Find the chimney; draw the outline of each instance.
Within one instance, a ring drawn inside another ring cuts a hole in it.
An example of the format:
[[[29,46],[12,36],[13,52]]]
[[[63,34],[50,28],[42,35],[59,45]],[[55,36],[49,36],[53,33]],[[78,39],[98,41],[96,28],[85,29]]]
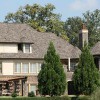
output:
[[[80,29],[79,36],[79,47],[81,50],[84,46],[84,42],[86,42],[88,45],[88,30],[83,22],[82,29],[81,31]]]

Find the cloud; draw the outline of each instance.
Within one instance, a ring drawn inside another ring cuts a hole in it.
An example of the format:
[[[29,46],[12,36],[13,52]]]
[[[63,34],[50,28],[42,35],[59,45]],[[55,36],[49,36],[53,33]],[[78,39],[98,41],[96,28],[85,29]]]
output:
[[[94,10],[98,8],[99,8],[99,0],[74,0],[74,2],[70,3],[68,7],[69,9],[73,11],[73,10],[76,11],[83,11],[90,10]]]

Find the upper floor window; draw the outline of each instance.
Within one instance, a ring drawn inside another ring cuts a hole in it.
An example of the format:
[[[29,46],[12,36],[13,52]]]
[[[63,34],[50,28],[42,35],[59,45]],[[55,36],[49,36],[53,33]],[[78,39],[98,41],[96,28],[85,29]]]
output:
[[[0,63],[0,75],[2,72],[2,63]]]
[[[20,42],[18,45],[18,51],[23,51],[23,46]]]
[[[20,63],[16,63],[15,66],[15,71],[16,73],[20,73],[21,71],[21,64]]]
[[[32,52],[31,48],[31,44],[25,44],[23,45],[24,51],[23,49],[24,53],[31,53]]]
[[[27,62],[17,62],[19,63],[16,62],[14,66],[14,73],[24,73],[37,74],[40,72],[41,68],[41,63],[37,63]]]
[[[25,44],[25,51],[26,53],[30,53],[30,44]]]
[[[29,72],[28,68],[29,70],[29,64],[27,63],[23,63],[22,66],[22,72],[24,73],[28,73]]]
[[[77,64],[76,62],[71,62],[70,69],[70,71],[73,71],[71,72],[75,71],[75,68]]]
[[[30,73],[37,73],[37,64],[35,63],[31,63],[30,66]]]
[[[38,74],[40,72],[41,68],[41,63],[38,63]]]

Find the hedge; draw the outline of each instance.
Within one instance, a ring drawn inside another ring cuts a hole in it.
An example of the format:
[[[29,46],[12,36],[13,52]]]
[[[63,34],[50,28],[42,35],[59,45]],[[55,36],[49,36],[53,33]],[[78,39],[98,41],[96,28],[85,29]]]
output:
[[[12,98],[8,97],[4,98],[6,97],[1,97],[0,100],[71,100],[69,97],[65,96],[61,97],[18,97]]]

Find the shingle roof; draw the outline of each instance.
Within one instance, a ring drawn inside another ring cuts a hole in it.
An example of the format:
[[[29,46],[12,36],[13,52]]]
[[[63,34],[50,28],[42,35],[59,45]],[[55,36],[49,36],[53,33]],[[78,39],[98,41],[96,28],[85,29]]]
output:
[[[0,77],[0,81],[9,81],[14,80],[25,79],[25,76],[19,76],[7,75],[1,75]]]
[[[38,84],[38,80],[37,76],[29,75],[0,75],[0,82],[1,82],[5,81],[4,82],[8,81],[12,81],[16,80],[25,79],[27,78],[27,82],[28,84],[33,83],[31,84],[35,83],[33,84]]]
[[[46,33],[38,32],[30,27],[30,26],[23,24],[7,24],[3,23],[5,24],[0,24],[0,42],[21,42],[20,39],[20,37],[21,39],[24,35],[25,39],[23,42],[27,42],[32,43],[30,42],[34,43],[32,45],[32,53],[30,54],[20,53],[22,52],[18,53],[10,53],[12,54],[8,53],[9,54],[5,53],[0,54],[0,58],[32,58],[39,59],[37,58],[43,59],[44,56],[46,52],[50,42],[51,41],[53,42],[57,52],[60,56],[61,59],[66,59],[70,57],[71,58],[79,58],[80,53],[81,55],[81,50],[74,46],[69,43],[61,38],[52,33]]]
[[[32,32],[33,34],[33,30],[26,26],[29,26],[25,24],[14,24],[0,23],[0,42],[8,42],[9,44],[9,42],[13,43],[11,42],[16,43],[21,43],[19,42],[29,43],[33,42],[31,35]]]
[[[91,53],[94,55],[100,55],[100,41],[96,43],[91,49]]]

